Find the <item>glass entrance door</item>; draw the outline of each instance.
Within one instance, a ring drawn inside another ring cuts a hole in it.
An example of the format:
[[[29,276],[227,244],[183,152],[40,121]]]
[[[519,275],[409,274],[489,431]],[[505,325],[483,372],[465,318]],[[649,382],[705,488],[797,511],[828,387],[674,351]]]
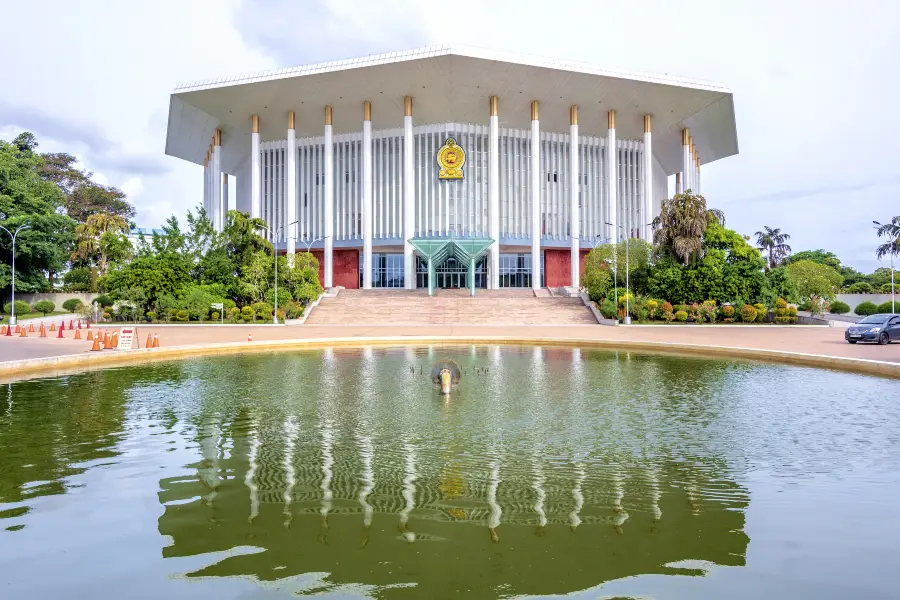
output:
[[[442,289],[467,289],[469,285],[469,276],[468,265],[460,262],[454,257],[449,257],[440,265],[435,268],[435,287]],[[482,258],[475,262],[475,288],[486,288],[486,259]],[[426,263],[417,257],[417,287],[428,288]]]

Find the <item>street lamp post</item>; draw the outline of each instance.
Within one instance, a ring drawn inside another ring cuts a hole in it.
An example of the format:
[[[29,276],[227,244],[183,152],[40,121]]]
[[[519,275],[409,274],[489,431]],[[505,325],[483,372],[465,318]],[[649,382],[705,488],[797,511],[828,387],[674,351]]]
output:
[[[627,325],[631,325],[629,294],[629,274],[630,270],[629,265],[629,242],[630,232],[625,231],[626,236],[625,240],[626,252],[626,290],[625,294],[626,302],[626,314],[623,322]],[[617,224],[618,227],[624,230],[624,226],[620,224]],[[612,223],[607,222],[606,224],[612,226]],[[652,223],[648,223],[647,225],[652,225]],[[618,302],[618,298],[616,298],[616,302]]]
[[[299,222],[299,220],[274,229],[274,230],[264,225],[263,228],[269,231],[270,235],[275,238],[275,242],[273,243],[274,265],[274,276],[275,280],[274,289],[274,298],[273,321],[274,324],[278,324],[277,310],[278,302],[278,286],[277,265],[278,259],[276,246],[278,237],[276,234],[282,231],[286,228]]]
[[[19,232],[30,227],[29,225],[23,224],[16,229],[14,233],[2,226],[0,228],[7,232],[12,237],[12,261],[11,286],[12,292],[11,313],[9,323],[10,327],[16,324],[15,307],[15,246],[16,238]]]

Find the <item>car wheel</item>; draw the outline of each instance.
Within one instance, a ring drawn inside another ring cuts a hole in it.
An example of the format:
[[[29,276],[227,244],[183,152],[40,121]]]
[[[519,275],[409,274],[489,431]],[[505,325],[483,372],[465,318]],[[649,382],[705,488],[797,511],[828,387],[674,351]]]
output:
[[[887,333],[883,333],[879,335],[878,341],[879,345],[885,345],[889,343],[890,341],[889,336]]]
[[[857,340],[849,340],[847,341],[851,344],[856,344],[857,342]]]

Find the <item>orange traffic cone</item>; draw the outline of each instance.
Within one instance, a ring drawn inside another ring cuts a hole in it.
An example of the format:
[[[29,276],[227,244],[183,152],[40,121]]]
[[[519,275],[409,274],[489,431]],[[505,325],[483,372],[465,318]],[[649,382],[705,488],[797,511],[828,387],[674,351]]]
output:
[[[248,333],[248,342],[252,342],[253,341],[252,337],[252,333]]]
[[[40,332],[39,337],[43,338],[47,338],[46,329],[42,323],[40,327]]]
[[[50,332],[54,332],[56,331],[56,327],[54,322],[53,324],[52,321],[49,330]]]
[[[0,327],[0,335],[7,335],[7,327],[6,325],[2,325],[2,327]]]
[[[94,339],[93,332],[90,330],[89,329],[87,335],[86,339],[87,341],[91,341]]]
[[[102,350],[102,348],[100,344],[100,337],[99,335],[95,337],[94,337],[92,346],[90,350],[93,351],[98,351]]]
[[[34,322],[30,323],[29,322],[28,332],[30,333],[34,333],[35,331],[35,329],[33,323]]]
[[[23,325],[20,330],[20,337],[27,337],[26,329]]]
[[[155,348],[159,348],[160,346],[158,334],[154,334],[153,347]]]
[[[80,329],[76,329],[74,339],[77,340],[81,340],[82,338],[81,339]]]
[[[58,333],[57,339],[64,339],[64,328],[62,327],[59,328]]]
[[[148,333],[147,339],[145,345],[145,349],[152,348],[153,348],[153,339],[152,334]]]
[[[117,349],[119,340],[119,333],[117,332],[113,334],[113,336],[112,347]]]
[[[102,341],[104,348],[108,347],[109,343],[109,331],[105,329],[103,331],[103,336]]]
[[[20,334],[20,330],[21,328],[19,324],[16,324],[15,330],[14,333],[16,334]]]

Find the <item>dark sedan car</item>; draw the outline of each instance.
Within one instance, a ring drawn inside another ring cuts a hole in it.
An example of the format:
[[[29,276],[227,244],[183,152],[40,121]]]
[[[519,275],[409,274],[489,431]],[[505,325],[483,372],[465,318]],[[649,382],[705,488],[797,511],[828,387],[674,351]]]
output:
[[[890,314],[876,314],[865,317],[855,324],[848,327],[845,333],[845,338],[849,343],[854,344],[860,341],[871,342],[876,342],[882,345],[895,341],[900,341],[900,315]]]

